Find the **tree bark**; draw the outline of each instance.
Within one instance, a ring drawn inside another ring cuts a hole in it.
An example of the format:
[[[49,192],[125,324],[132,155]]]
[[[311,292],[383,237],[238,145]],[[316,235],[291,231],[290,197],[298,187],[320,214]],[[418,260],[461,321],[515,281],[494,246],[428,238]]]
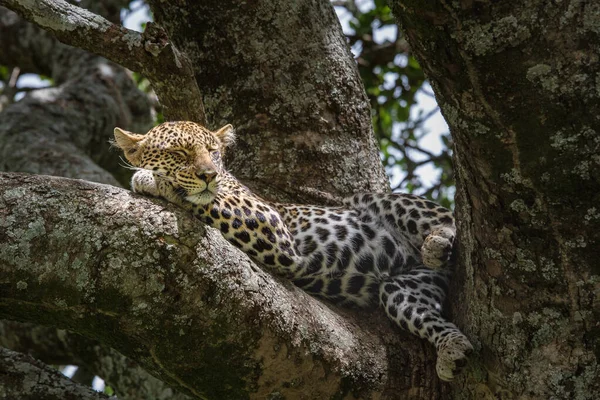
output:
[[[148,373],[132,360],[125,357],[112,348],[97,341],[68,331],[47,326],[42,326],[5,320],[0,322],[0,346],[29,355],[50,365],[62,365],[73,364],[78,366],[78,371],[83,368],[87,371],[102,378],[106,384],[112,387],[120,400],[152,399],[157,400],[185,400],[190,398],[182,393],[176,392],[165,384]]]
[[[109,397],[88,387],[78,384],[67,378],[58,371],[26,355],[0,347],[0,396],[4,398],[24,400],[63,400],[67,399],[92,400],[108,399]]]
[[[199,85],[202,89],[208,124],[214,129],[231,122],[238,130],[238,141],[227,162],[234,175],[262,194],[274,199],[307,203],[324,202],[329,198],[361,191],[387,191],[389,186],[380,161],[373,137],[369,106],[359,74],[332,6],[328,0],[301,0],[240,2],[235,0],[211,0],[202,2],[186,1],[172,2],[148,1],[156,22],[165,28],[171,40],[190,57]]]
[[[58,87],[33,91],[23,100],[12,105],[1,114],[0,135],[1,158],[0,170],[17,170],[74,177],[119,185],[115,176],[125,185],[128,180],[128,171],[119,164],[118,152],[109,151],[107,144],[115,124],[127,125],[132,129],[146,129],[149,125],[149,103],[145,95],[138,90],[125,70],[101,58],[62,44],[42,30],[24,22],[12,12],[0,6],[0,62],[9,65],[18,65],[23,72],[42,73],[52,78]],[[62,363],[73,363],[86,367],[100,375],[119,392],[121,399],[146,397],[158,398],[172,390],[117,353],[103,346],[104,353],[95,354],[79,342],[67,339],[76,335],[62,334],[63,341],[58,340],[55,329],[32,326],[20,330],[6,329],[10,322],[2,322],[1,344],[22,352],[32,351],[34,346],[40,346],[40,337],[31,335],[41,329],[45,332],[42,341],[46,346],[54,346],[53,350],[35,354],[49,364],[56,360],[48,359],[49,352],[54,359],[63,349]],[[111,20],[119,20],[119,12],[124,2],[112,0],[100,3],[85,1],[81,2],[101,11]],[[145,384],[133,387],[133,382]]]
[[[244,254],[231,248],[217,231],[206,228],[181,210],[173,210],[115,187],[51,177],[5,174],[0,177],[0,209],[2,213],[0,228],[0,261],[2,265],[0,317],[56,325],[95,338],[137,361],[148,371],[176,388],[199,398],[263,398],[276,393],[308,399],[355,395],[366,398],[380,398],[406,382],[406,378],[392,377],[385,344],[377,333],[384,332],[393,336],[385,322],[363,328],[349,316],[343,317],[287,282],[282,284],[255,267]],[[422,357],[412,361],[417,369],[427,368]],[[416,382],[413,393],[428,387],[431,383]],[[406,350],[399,349],[395,356],[406,356]]]
[[[600,62],[600,15],[597,3],[577,1],[552,2],[533,0],[518,3],[494,2],[430,2],[395,0],[390,3],[431,81],[443,113],[450,125],[455,145],[455,166],[457,177],[457,217],[461,247],[460,294],[455,303],[457,313],[471,338],[479,344],[479,358],[469,381],[455,387],[455,396],[462,398],[480,398],[503,394],[517,398],[595,398],[600,391],[600,368],[598,362],[600,343],[600,280],[597,261],[600,253],[600,173],[600,120]]]

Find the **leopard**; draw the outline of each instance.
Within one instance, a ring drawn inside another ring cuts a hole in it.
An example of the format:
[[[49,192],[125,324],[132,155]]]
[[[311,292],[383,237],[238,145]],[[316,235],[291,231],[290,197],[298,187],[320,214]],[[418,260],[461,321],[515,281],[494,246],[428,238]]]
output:
[[[191,121],[162,122],[145,134],[138,134],[118,128],[114,130],[114,144],[121,149],[128,163],[136,170],[131,181],[132,190],[142,195],[160,198],[188,210],[205,224],[220,231],[224,238],[266,269],[289,280],[310,294],[343,306],[362,307],[381,307],[394,324],[434,345],[437,353],[436,372],[441,381],[451,381],[463,370],[474,347],[458,327],[443,316],[443,305],[448,291],[456,227],[452,212],[432,201],[410,194],[386,193],[360,193],[349,196],[336,206],[306,205],[270,202],[255,194],[225,169],[223,159],[226,151],[235,140],[234,128],[228,124],[215,131]]]

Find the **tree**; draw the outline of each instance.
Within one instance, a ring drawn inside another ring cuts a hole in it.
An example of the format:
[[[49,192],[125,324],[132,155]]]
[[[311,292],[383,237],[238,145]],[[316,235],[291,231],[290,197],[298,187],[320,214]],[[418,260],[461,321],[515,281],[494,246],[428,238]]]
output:
[[[486,386],[466,384],[456,390],[481,391],[488,394],[501,392],[528,398],[593,398],[600,389],[598,359],[599,325],[597,256],[599,245],[597,202],[600,198],[598,167],[600,144],[599,127],[598,56],[600,47],[598,5],[583,2],[551,3],[531,1],[508,5],[499,2],[485,3],[464,3],[393,1],[392,7],[433,85],[441,108],[451,128],[455,145],[454,163],[457,180],[456,214],[460,225],[461,253],[459,315],[470,333],[480,341],[480,360],[488,375]]]
[[[533,1],[509,8],[504,3],[390,2],[430,80],[454,136],[460,258],[453,290],[454,315],[479,348],[464,379],[448,386],[435,379],[432,349],[390,327],[378,313],[368,317],[328,306],[265,273],[184,212],[114,187],[45,176],[2,174],[0,178],[0,259],[2,264],[0,317],[67,328],[120,351],[127,359],[105,355],[125,366],[133,359],[162,382],[197,398],[447,398],[478,398],[504,394],[534,398],[591,398],[600,388],[596,355],[598,346],[598,276],[593,263],[597,254],[598,146],[598,11],[592,3],[540,4]],[[195,4],[149,1],[157,24],[139,36],[110,24],[125,1],[103,1],[93,10],[106,16],[106,21],[59,0],[0,2],[70,44],[95,52],[149,77],[168,119],[191,119],[214,127],[228,121],[238,127],[240,139],[228,162],[232,172],[258,192],[277,200],[335,203],[341,195],[361,190],[385,191],[385,178],[374,146],[366,97],[329,2],[325,1],[251,2],[216,0]],[[2,8],[0,16],[0,63],[51,76],[58,86],[6,108],[1,115],[2,168],[116,182],[90,159],[90,154],[109,171],[116,171],[114,155],[97,148],[115,124],[138,132],[148,121],[147,104],[120,67],[63,45]],[[20,389],[10,363],[3,361],[1,378],[14,396]],[[28,337],[17,326],[3,325],[20,338]],[[138,369],[122,369],[122,376],[141,374]]]

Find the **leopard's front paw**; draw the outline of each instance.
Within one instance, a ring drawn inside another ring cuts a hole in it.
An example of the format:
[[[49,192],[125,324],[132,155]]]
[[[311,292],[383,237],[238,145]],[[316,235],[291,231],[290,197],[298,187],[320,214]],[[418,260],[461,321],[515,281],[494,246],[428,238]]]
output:
[[[131,182],[131,187],[134,192],[144,195],[156,197],[160,197],[160,194],[152,171],[144,170],[138,170],[133,176]]]
[[[459,332],[453,332],[448,335],[445,342],[440,346],[437,352],[437,357],[436,370],[440,379],[446,381],[452,381],[457,375],[461,373],[463,368],[466,366],[468,357],[472,352],[473,348],[466,336]]]
[[[423,263],[426,266],[433,269],[438,269],[448,261],[451,255],[454,236],[454,231],[449,228],[441,228],[435,230],[425,238],[424,242],[421,248],[421,252]]]

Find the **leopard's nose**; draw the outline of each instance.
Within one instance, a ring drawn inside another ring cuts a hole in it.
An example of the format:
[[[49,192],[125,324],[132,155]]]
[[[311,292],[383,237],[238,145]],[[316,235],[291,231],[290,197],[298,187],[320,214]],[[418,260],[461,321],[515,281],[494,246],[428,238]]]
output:
[[[197,177],[207,183],[211,182],[216,176],[217,174],[217,172],[213,170],[207,170],[199,172],[196,173]]]

